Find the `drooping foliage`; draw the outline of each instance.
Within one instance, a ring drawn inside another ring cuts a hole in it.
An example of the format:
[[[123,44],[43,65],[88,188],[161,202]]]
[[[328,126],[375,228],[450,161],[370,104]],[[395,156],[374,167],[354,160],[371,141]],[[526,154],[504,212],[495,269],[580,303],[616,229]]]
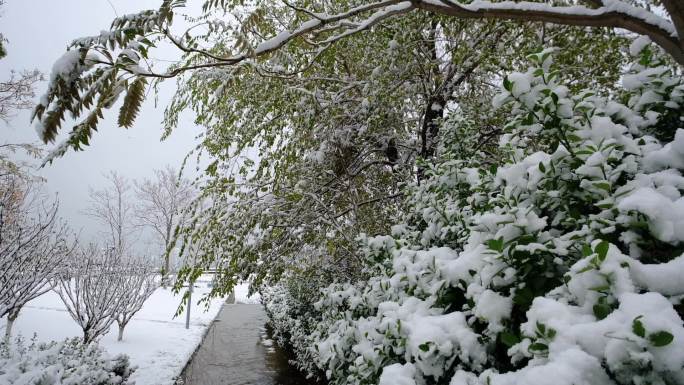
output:
[[[622,39],[607,31],[597,33],[567,28],[521,29],[523,36],[509,37],[516,25],[476,24],[420,16],[397,20],[356,39],[344,40],[337,49],[323,52],[305,71],[289,76],[265,72],[264,67],[286,66],[301,56],[298,52],[286,51],[259,66],[247,64],[226,70],[211,69],[198,72],[180,84],[179,93],[167,113],[167,124],[175,124],[179,112],[189,105],[197,112],[197,122],[207,127],[201,147],[215,161],[207,168],[208,179],[202,195],[188,215],[192,218],[177,236],[193,255],[193,263],[181,272],[181,277],[198,276],[204,268],[219,268],[223,283],[216,286],[215,295],[230,289],[237,278],[253,278],[257,288],[262,282],[275,283],[283,272],[294,269],[356,280],[364,263],[355,254],[356,237],[361,233],[380,234],[388,232],[391,221],[399,212],[404,186],[420,177],[436,151],[439,129],[446,111],[480,108],[482,101],[493,98],[497,73],[522,60],[540,41],[564,43],[571,39],[579,48],[590,44],[600,47],[594,54],[617,59],[604,61],[604,77],[593,78],[578,65],[583,59],[576,48],[560,55],[580,80],[573,87],[597,83],[609,84],[617,79]],[[483,131],[496,139],[497,132],[492,129],[500,117],[497,112],[481,114]]]
[[[493,1],[468,2],[416,0],[412,1],[386,0],[371,2],[353,0],[339,1],[302,1],[277,3],[267,0],[237,1],[206,1],[201,16],[185,18],[191,25],[183,31],[176,31],[178,14],[182,14],[185,0],[164,0],[158,10],[148,10],[115,18],[108,30],[97,35],[74,40],[65,54],[54,65],[47,92],[36,107],[33,115],[39,135],[45,142],[54,141],[63,121],[69,117],[77,120],[67,139],[52,152],[46,162],[62,155],[70,148],[78,150],[87,145],[106,109],[112,108],[119,96],[124,92],[128,101],[119,114],[120,125],[127,128],[131,125],[144,94],[139,91],[145,78],[162,80],[206,69],[228,69],[245,64],[254,64],[285,51],[294,50],[304,54],[298,61],[287,63],[294,71],[279,71],[285,67],[260,69],[285,76],[302,72],[323,53],[338,44],[372,29],[381,28],[388,20],[411,17],[414,12],[457,20],[513,20],[532,25],[537,22],[574,26],[622,28],[650,38],[668,52],[675,61],[684,64],[684,44],[679,36],[684,34],[684,11],[675,0],[645,1],[624,0],[598,1],[565,0],[551,3],[525,2],[521,4]],[[148,52],[161,42],[175,46],[184,58],[164,68],[155,64]]]

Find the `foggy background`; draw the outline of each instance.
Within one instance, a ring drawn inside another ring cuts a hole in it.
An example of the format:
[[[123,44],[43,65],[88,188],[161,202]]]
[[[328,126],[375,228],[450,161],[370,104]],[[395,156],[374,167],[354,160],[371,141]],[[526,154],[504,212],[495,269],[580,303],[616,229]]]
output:
[[[106,113],[85,152],[71,151],[34,173],[46,178],[48,193],[59,196],[60,214],[81,237],[82,242],[93,241],[102,229],[96,222],[82,212],[89,202],[88,195],[89,186],[99,190],[107,184],[103,175],[113,169],[130,180],[153,176],[153,170],[170,165],[178,170],[184,158],[197,144],[196,136],[202,130],[193,124],[192,114],[184,113],[178,127],[168,139],[161,142],[163,110],[175,91],[175,80],[171,79],[161,85],[156,108],[152,90],[143,105],[133,127],[129,129],[120,128],[115,124],[121,101]],[[160,0],[7,0],[0,10],[0,31],[6,39],[7,56],[0,61],[0,79],[8,79],[12,70],[18,71],[38,69],[48,79],[54,61],[60,57],[73,39],[97,34],[108,29],[114,16],[138,12],[144,9],[156,9],[161,4]],[[0,143],[40,143],[37,135],[29,121],[31,111],[20,111],[7,123],[0,121]],[[161,47],[149,53],[163,65],[167,65],[166,61],[180,56],[172,47]],[[139,251],[157,251],[157,244],[148,244],[150,236],[142,235],[134,247]],[[57,142],[43,147],[48,151],[63,139],[73,126],[73,121],[67,120],[63,125]],[[197,175],[195,158],[191,157],[184,172],[192,179]],[[45,92],[48,82],[41,82],[36,89],[36,100]],[[190,10],[201,7],[202,0],[190,0]],[[41,160],[33,160],[37,167]]]

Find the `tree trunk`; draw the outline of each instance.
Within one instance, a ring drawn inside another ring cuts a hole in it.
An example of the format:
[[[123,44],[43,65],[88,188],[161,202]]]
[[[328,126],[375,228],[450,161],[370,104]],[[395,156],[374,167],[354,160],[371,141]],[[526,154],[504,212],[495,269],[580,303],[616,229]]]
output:
[[[124,324],[119,324],[118,328],[119,330],[118,334],[117,341],[122,341],[123,339],[123,337],[124,329],[126,325]]]
[[[93,338],[90,334],[90,329],[84,329],[83,332],[83,344],[86,345],[90,344],[91,341],[92,343]]]
[[[21,307],[18,308],[14,309],[13,309],[8,312],[7,317],[7,322],[5,332],[5,339],[9,342],[10,337],[11,339],[11,334],[14,323],[18,316],[21,309]]]
[[[15,318],[12,318],[8,316],[6,325],[5,336],[6,341],[8,341],[10,340],[12,328],[15,320]]]
[[[432,70],[432,84],[430,93],[426,97],[426,104],[423,116],[422,126],[420,131],[421,147],[420,155],[425,161],[429,161],[434,155],[439,127],[439,120],[442,118],[446,102],[445,97],[441,94],[440,85],[443,77],[438,66],[433,65]],[[437,48],[436,43],[438,23],[436,19],[432,19],[428,36],[425,42],[433,63],[437,63]],[[424,170],[420,166],[417,171],[417,180],[420,182],[423,178]]]
[[[165,254],[164,259],[164,265],[162,269],[162,275],[161,284],[163,288],[166,288],[168,284],[169,279],[170,261],[170,252]]]
[[[437,141],[437,137],[439,133],[439,127],[440,121],[443,117],[444,108],[446,103],[445,98],[441,95],[436,95],[428,100],[423,120],[423,124],[421,132],[421,156],[426,160],[432,158],[435,152]]]

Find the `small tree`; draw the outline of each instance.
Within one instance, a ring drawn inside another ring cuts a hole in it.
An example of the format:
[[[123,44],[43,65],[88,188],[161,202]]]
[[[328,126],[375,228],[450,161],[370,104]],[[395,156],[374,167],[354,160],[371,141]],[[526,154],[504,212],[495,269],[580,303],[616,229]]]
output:
[[[40,204],[44,197],[36,191],[32,183],[16,175],[3,176],[0,182],[0,317],[7,315],[7,323],[5,331],[6,338],[10,337],[13,324],[25,304],[53,288],[55,279],[74,247],[69,241],[68,227],[57,218],[58,204],[56,200],[47,206]]]
[[[70,315],[82,329],[84,343],[89,343],[106,334],[126,303],[126,298],[123,294],[125,277],[120,266],[120,254],[116,253],[114,248],[103,251],[96,245],[91,244],[85,249],[80,250],[78,260],[73,263],[70,270],[70,278],[61,280],[57,288],[57,292],[63,301]]]
[[[123,303],[115,317],[118,325],[119,330],[117,340],[122,341],[125,327],[136,313],[141,309],[144,303],[152,294],[158,286],[155,280],[154,267],[145,262],[133,262],[132,260],[123,268],[121,282],[122,286],[120,292]]]
[[[113,171],[109,172],[111,173],[104,175],[109,185],[101,190],[89,189],[90,205],[85,209],[85,214],[93,218],[106,228],[105,235],[114,248],[117,255],[125,255],[125,252],[130,245],[132,235],[134,231],[133,220],[134,207],[130,200],[130,183],[125,177]]]
[[[139,224],[152,229],[165,250],[162,270],[162,285],[167,283],[170,266],[171,253],[170,248],[173,238],[173,233],[181,218],[180,211],[187,206],[193,196],[193,190],[190,180],[180,177],[177,171],[168,165],[165,169],[155,170],[155,179],[145,179],[141,182],[135,184],[136,195],[139,203],[136,208],[136,219]]]

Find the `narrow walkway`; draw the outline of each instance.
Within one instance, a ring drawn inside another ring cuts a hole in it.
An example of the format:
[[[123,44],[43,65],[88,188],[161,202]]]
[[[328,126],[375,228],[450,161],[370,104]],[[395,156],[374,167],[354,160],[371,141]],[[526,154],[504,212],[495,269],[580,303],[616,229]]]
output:
[[[184,371],[177,384],[190,385],[311,385],[297,370],[288,365],[287,358],[284,354],[273,346],[271,341],[267,339],[265,328],[266,316],[260,305],[233,304],[225,304],[219,313],[199,348]]]

